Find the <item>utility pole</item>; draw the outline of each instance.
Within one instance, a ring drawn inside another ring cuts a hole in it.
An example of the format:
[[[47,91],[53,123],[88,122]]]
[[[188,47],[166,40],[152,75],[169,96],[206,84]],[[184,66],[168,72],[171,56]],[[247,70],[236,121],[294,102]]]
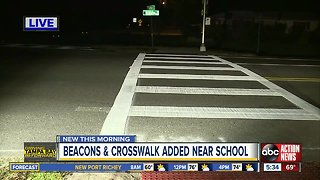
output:
[[[203,52],[207,51],[206,50],[205,43],[205,29],[206,13],[206,6],[208,2],[208,0],[204,0],[202,1],[203,3],[203,17],[202,32],[202,42],[200,47],[200,51]]]
[[[151,38],[152,52],[154,49],[154,38],[153,25],[153,18],[151,15]]]

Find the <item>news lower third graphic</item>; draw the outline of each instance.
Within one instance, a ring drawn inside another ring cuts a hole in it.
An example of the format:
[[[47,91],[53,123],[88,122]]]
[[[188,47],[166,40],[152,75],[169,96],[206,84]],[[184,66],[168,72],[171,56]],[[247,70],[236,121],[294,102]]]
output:
[[[283,144],[275,143],[250,143],[246,142],[240,143],[190,142],[186,143],[162,142],[135,142],[135,135],[103,136],[86,136],[60,135],[56,137],[56,142],[24,142],[24,162],[10,162],[10,171],[15,172],[52,172],[56,171],[63,172],[127,172],[156,171],[161,172],[184,171],[201,171],[205,172],[218,171],[235,171],[260,172],[260,164],[261,166],[261,171],[272,172],[301,172],[302,150],[302,145],[298,143]]]
[[[283,171],[290,172],[301,172],[302,154],[302,144],[298,143],[284,143],[280,144],[266,143],[262,143],[261,146],[261,161],[264,162],[263,165],[263,171],[270,172],[279,172]]]
[[[261,160],[264,162],[301,162],[302,158],[302,149],[301,144],[267,144],[263,143],[262,145],[261,143]]]
[[[139,143],[58,143],[58,152],[57,161],[119,161],[125,162],[128,161],[258,161],[258,143],[143,143],[137,142]]]
[[[56,144],[55,142],[25,142],[24,145],[24,161],[27,162],[55,162],[56,160],[56,155],[57,151]]]

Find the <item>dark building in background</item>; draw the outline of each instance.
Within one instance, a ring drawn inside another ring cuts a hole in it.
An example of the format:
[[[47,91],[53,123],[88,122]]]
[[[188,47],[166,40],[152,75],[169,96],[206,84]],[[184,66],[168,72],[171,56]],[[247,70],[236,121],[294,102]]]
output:
[[[215,24],[218,25],[225,24],[232,27],[232,25],[237,23],[244,22],[259,23],[260,21],[263,25],[275,27],[276,26],[285,26],[285,32],[288,33],[294,29],[297,28],[304,32],[311,32],[317,30],[319,27],[320,20],[316,16],[315,14],[307,13],[286,13],[268,12],[264,12],[260,13],[249,11],[233,11],[226,13],[221,13],[211,16]]]
[[[5,43],[22,43],[71,44],[104,44],[127,45],[141,45],[146,46],[150,45],[150,17],[143,17],[142,11],[152,4],[156,5],[156,9],[160,10],[160,16],[153,18],[155,46],[187,46],[198,47],[201,42],[201,12],[202,6],[200,0],[119,0],[115,1],[91,0],[69,0],[43,1],[31,0],[27,1],[19,0],[4,0],[0,6],[0,19],[2,23],[0,30],[0,42]],[[242,1],[234,0],[209,0],[207,16],[211,17],[211,25],[206,27],[206,44],[208,48],[237,51],[257,52],[257,45],[260,53],[278,54],[277,49],[288,49],[288,54],[292,53],[305,54],[312,56],[319,55],[318,49],[320,40],[319,19],[319,14],[316,1],[307,0],[302,2],[285,0],[268,0],[256,1],[246,0]],[[23,32],[23,16],[40,16],[43,15],[60,16],[60,32]],[[133,18],[137,18],[141,23],[133,22]]]

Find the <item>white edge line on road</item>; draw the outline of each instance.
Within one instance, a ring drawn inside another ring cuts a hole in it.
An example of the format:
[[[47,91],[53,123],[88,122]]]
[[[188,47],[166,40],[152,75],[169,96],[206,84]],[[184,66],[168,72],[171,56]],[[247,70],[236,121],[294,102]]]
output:
[[[320,67],[320,65],[307,65],[291,64],[274,64],[270,63],[272,64],[267,63],[269,64],[263,63],[237,63],[235,64],[242,65],[246,65],[261,66],[285,66],[289,67],[287,66],[298,67]]]
[[[204,58],[188,57],[146,57],[146,59],[169,59],[184,60],[201,60],[212,61],[216,61],[218,60],[211,57],[212,58]]]
[[[280,94],[269,89],[251,89],[231,88],[206,88],[186,87],[176,87],[156,86],[137,86],[135,92],[138,93],[143,93],[174,94],[195,94],[216,95],[236,95],[257,96],[281,96]]]
[[[63,50],[75,49],[78,47],[74,46],[59,46],[61,47],[57,47],[56,49]]]
[[[205,64],[218,65],[222,65],[225,63],[219,62],[206,62],[202,61],[204,62],[196,61],[178,61],[162,60],[145,60],[142,62],[146,63],[144,62],[149,63],[166,63],[181,64]]]
[[[206,55],[189,55],[185,54],[181,55],[177,54],[146,54],[146,57],[153,56],[165,56],[180,57],[200,57],[201,59],[201,57],[205,58],[206,57],[210,58],[210,56]]]
[[[131,106],[134,95],[134,93],[140,70],[141,65],[143,60],[145,56],[145,53],[140,53],[131,66],[129,71],[126,76],[121,88],[110,111],[107,116],[102,127],[100,134],[103,135],[109,134],[110,135],[121,134],[125,134],[125,130],[127,121],[128,114]]]
[[[273,120],[306,120],[319,121],[318,118],[302,109],[282,109],[260,108],[233,108],[211,107],[182,107],[160,106],[131,106],[129,116],[150,117],[165,117],[169,118],[173,117],[186,118],[197,118],[232,119],[239,119],[262,120],[268,119]]]
[[[30,48],[48,48],[50,46],[46,45],[34,45],[30,46]]]
[[[255,79],[249,76],[237,76],[219,75],[200,75],[182,74],[151,74],[143,73],[139,75],[140,80],[141,79],[146,78],[153,79],[151,78],[160,79],[183,79],[202,80],[233,80],[252,81],[256,81]]]
[[[275,58],[271,57],[259,57],[243,56],[221,56],[224,58],[228,58],[243,59],[258,59],[273,60],[277,60],[292,61],[320,61],[317,59],[310,59],[294,58],[279,58],[273,57]]]
[[[202,67],[186,66],[164,66],[148,65],[142,65],[141,68],[146,69],[166,69],[183,70],[200,70],[223,71],[239,71],[239,70],[232,67]]]
[[[231,66],[240,70],[244,73],[252,77],[258,81],[262,84],[274,91],[278,92],[285,98],[292,103],[310,113],[316,117],[320,120],[320,109],[307,102],[293,94],[277,85],[264,78],[253,72],[245,68],[238,65],[225,60],[216,56],[211,56],[220,60],[220,61],[230,65]]]

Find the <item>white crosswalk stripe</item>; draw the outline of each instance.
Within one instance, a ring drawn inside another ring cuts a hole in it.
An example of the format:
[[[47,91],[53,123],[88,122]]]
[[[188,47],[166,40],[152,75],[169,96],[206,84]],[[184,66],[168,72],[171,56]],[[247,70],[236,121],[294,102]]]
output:
[[[192,57],[146,57],[146,59],[155,59],[157,60],[162,59],[167,60],[165,59],[176,60],[195,60],[210,61],[216,61],[216,59],[212,58],[206,58],[200,57],[202,58]]]
[[[183,70],[208,70],[225,71],[240,71],[236,69],[235,68],[225,67],[201,67],[185,66],[165,66],[149,65],[142,65],[141,68],[144,69],[171,69],[180,70],[178,69]]]
[[[281,96],[279,93],[268,89],[252,89],[232,88],[218,88],[188,87],[171,87],[151,86],[137,86],[135,90],[136,93],[152,93],[159,94],[163,93],[174,94],[197,94],[218,95],[238,95],[257,96]]]
[[[249,76],[238,76],[214,75],[202,75],[184,74],[153,74],[141,73],[139,76],[139,78],[143,78],[162,79],[186,79],[205,80],[230,80],[247,81],[255,81],[255,79]]]
[[[283,109],[251,108],[223,108],[217,107],[219,108],[213,107],[172,107],[166,106],[168,107],[156,106],[132,106],[129,113],[129,116],[137,116],[160,117],[173,117],[196,118],[216,118],[229,119],[233,118],[238,119],[251,119],[258,120],[265,119],[282,120],[280,119],[289,120],[287,119],[294,120],[319,120],[315,116],[301,109]]]
[[[209,62],[201,61],[203,62],[195,61],[178,61],[162,60],[145,60],[142,62],[147,63],[166,63],[181,64],[205,64],[218,65],[222,65],[225,63],[219,62]]]
[[[190,55],[186,54],[157,54],[153,53],[155,54],[147,54],[146,57],[155,56],[161,57],[162,56],[177,57],[177,56],[180,57],[194,57],[199,58],[206,57],[211,58],[207,55],[196,55],[188,54]]]

